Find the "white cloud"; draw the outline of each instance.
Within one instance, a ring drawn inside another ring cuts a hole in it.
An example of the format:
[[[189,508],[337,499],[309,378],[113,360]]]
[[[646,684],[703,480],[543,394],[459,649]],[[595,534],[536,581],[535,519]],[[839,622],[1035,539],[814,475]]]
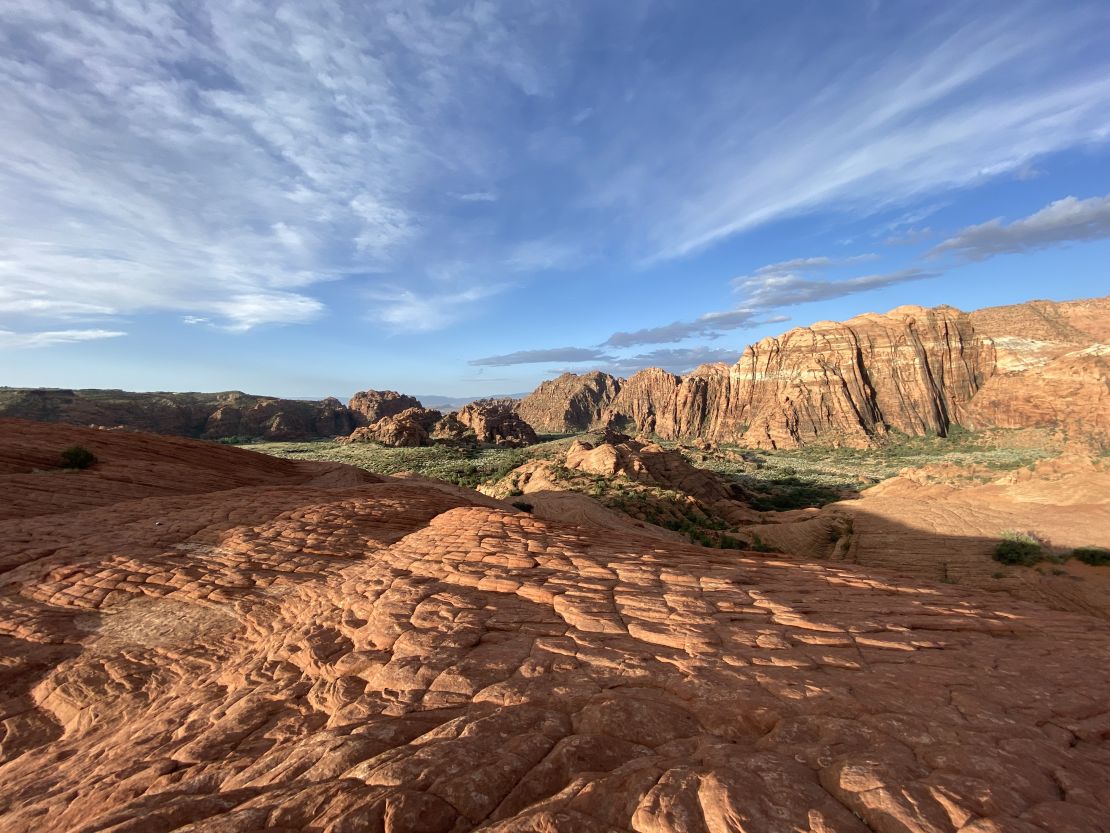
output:
[[[1058,200],[1029,216],[1006,224],[999,218],[977,225],[969,226],[933,248],[931,254],[953,253],[970,260],[983,260],[1001,254],[1024,252],[1067,243],[1089,241],[1110,237],[1110,195],[1080,200],[1072,196]]]
[[[743,294],[743,306],[759,309],[776,308],[832,299],[907,282],[936,277],[937,273],[915,268],[908,268],[886,274],[876,274],[840,279],[816,279],[803,277],[790,272],[765,271],[766,267],[755,274],[732,279],[733,286]]]
[[[518,37],[504,20],[479,6],[446,9],[429,2],[378,2],[372,10],[332,0],[275,3],[264,8],[235,3],[205,2],[151,7],[118,0],[88,6],[57,0],[6,2],[0,33],[5,49],[0,62],[0,141],[6,150],[0,162],[0,245],[0,312],[12,316],[60,319],[174,309],[240,332],[260,324],[310,321],[321,309],[309,292],[286,293],[325,281],[379,274],[400,264],[406,271],[431,270],[437,248],[414,249],[437,221],[424,210],[428,194],[488,179],[480,135],[490,122],[473,91],[504,86],[532,94],[544,92],[544,74],[531,66],[538,57],[526,41],[545,10],[515,15],[524,33]],[[474,100],[461,118],[453,114],[451,130],[441,122],[466,97]],[[470,201],[494,198],[493,191],[460,190]]]
[[[470,360],[468,364],[475,366],[507,366],[521,364],[560,362],[574,363],[583,362],[611,362],[615,358],[596,348],[563,347],[559,348],[524,350],[508,354],[492,356]]]
[[[474,191],[472,192],[463,193],[452,195],[458,200],[464,202],[496,202],[498,198],[496,193],[491,191]]]
[[[384,289],[370,295],[374,303],[371,315],[394,332],[419,333],[440,330],[456,322],[469,313],[467,307],[479,301],[505,291],[509,286],[501,285],[479,286],[461,290],[447,290],[424,293],[406,289]]]
[[[37,348],[69,343],[75,343],[121,337],[127,335],[127,332],[98,329],[81,329],[50,331],[24,332],[15,332],[0,328],[0,349],[18,349]]]
[[[654,258],[680,257],[771,221],[829,209],[860,215],[1023,170],[1040,156],[1110,138],[1110,56],[1103,37],[1110,20],[1105,4],[1032,3],[1010,4],[1004,9],[934,4],[923,14],[885,15],[867,27],[854,26],[850,15],[839,21],[800,21],[746,42],[744,71],[704,73],[698,95],[677,86],[688,83],[686,76],[661,74],[643,79],[655,86],[650,104],[617,117],[637,125],[662,101],[668,102],[670,131],[623,133],[592,168],[599,205],[631,214],[644,230],[636,245]],[[815,49],[817,24],[835,29]]]

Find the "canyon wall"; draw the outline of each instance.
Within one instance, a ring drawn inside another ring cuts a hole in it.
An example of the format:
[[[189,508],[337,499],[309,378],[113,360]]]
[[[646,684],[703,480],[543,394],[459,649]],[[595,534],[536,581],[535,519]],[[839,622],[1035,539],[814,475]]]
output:
[[[812,443],[863,447],[893,431],[909,435],[946,434],[954,423],[974,428],[1056,427],[1110,442],[1110,298],[1061,303],[1039,301],[966,313],[946,305],[933,308],[903,306],[884,314],[865,314],[844,322],[821,322],[752,344],[733,367],[710,363],[683,377],[650,367],[623,381],[604,374],[565,375],[543,385],[521,403],[522,414],[586,413],[589,418],[565,421],[582,431],[611,423],[668,439],[704,438],[765,448],[793,448]],[[573,407],[568,392],[581,401],[586,390],[616,392],[588,399],[590,408]]]

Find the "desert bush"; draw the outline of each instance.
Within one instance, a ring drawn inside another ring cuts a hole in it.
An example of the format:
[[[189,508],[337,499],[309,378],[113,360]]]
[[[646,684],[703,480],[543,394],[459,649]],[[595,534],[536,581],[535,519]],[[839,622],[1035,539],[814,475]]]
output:
[[[765,553],[781,553],[781,550],[763,541],[759,535],[755,534],[749,549],[756,552]]]
[[[1093,546],[1084,546],[1073,550],[1071,556],[1084,563],[1094,566],[1110,566],[1110,549]]]
[[[1004,531],[1002,535],[1002,540],[996,545],[993,556],[995,560],[1008,565],[1031,566],[1047,558],[1041,541],[1031,534],[1017,531]]]
[[[73,446],[61,451],[61,457],[64,468],[71,469],[85,469],[90,467],[97,462],[96,456],[88,449],[82,446]]]

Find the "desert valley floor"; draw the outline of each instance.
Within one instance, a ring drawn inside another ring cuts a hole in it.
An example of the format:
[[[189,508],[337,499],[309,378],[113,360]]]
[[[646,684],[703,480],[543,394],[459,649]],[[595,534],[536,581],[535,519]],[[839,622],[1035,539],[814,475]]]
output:
[[[785,554],[695,546],[615,513],[570,522],[547,520],[471,490],[420,477],[383,477],[341,463],[291,461],[201,441],[7,420],[0,427],[0,474],[5,498],[0,526],[0,625],[4,668],[0,693],[0,829],[15,831],[246,833],[256,831],[525,831],[685,833],[722,831],[1084,833],[1110,830],[1110,626],[1101,618],[959,583],[907,577],[882,565],[809,560]],[[80,443],[95,451],[101,463],[85,472],[62,471],[55,462],[59,447]]]

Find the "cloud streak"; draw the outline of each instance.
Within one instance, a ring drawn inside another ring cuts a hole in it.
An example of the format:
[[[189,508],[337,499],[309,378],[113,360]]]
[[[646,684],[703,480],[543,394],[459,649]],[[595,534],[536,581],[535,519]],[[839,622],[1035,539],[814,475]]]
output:
[[[1020,253],[1070,243],[1091,241],[1110,237],[1110,195],[1081,200],[1071,196],[1055,201],[1030,216],[1005,224],[1000,217],[981,224],[967,227],[931,249],[930,255],[953,254],[961,258],[974,261],[984,260],[1002,254]]]
[[[490,356],[471,360],[467,363],[473,366],[504,366],[559,362],[569,363],[586,362],[614,362],[614,357],[596,348],[565,347],[544,349],[524,350],[502,355]]]
[[[24,349],[48,347],[63,344],[68,344],[115,338],[126,336],[127,332],[98,329],[77,329],[53,331],[23,332],[15,332],[0,328],[0,349]]]

